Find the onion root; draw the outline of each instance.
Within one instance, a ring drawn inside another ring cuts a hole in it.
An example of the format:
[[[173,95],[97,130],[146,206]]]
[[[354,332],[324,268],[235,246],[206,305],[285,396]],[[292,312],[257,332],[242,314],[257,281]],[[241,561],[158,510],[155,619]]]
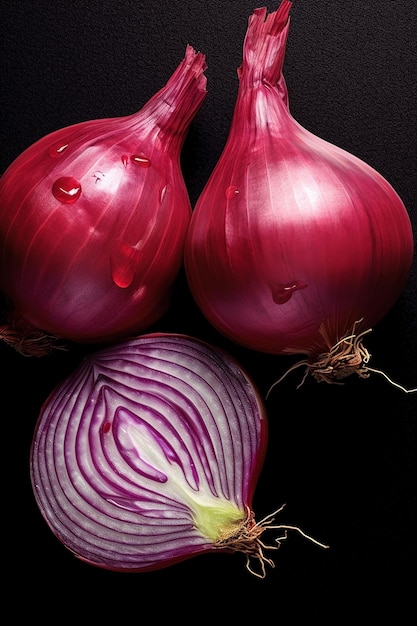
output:
[[[215,548],[232,552],[242,552],[247,556],[246,566],[247,570],[253,575],[264,580],[266,576],[266,565],[275,568],[275,562],[265,555],[265,550],[278,550],[283,540],[287,539],[287,530],[293,530],[299,533],[305,538],[326,550],[329,546],[320,542],[308,535],[297,526],[287,525],[273,525],[276,516],[284,509],[285,505],[281,507],[258,522],[255,522],[253,510],[252,512],[249,508],[247,516],[241,524],[231,532],[220,538],[215,544]],[[283,534],[275,539],[275,545],[267,545],[260,538],[266,530],[284,530]],[[259,567],[259,571],[254,568],[252,564],[254,560],[258,562]]]
[[[13,348],[22,356],[29,356],[40,357],[49,355],[53,349],[64,350],[66,349],[61,341],[55,336],[34,328],[28,327],[24,329],[17,328],[10,324],[5,324],[0,326],[0,340]]]
[[[300,367],[305,366],[305,372],[303,377],[297,388],[302,386],[310,373],[317,382],[326,382],[330,384],[340,384],[341,380],[353,374],[357,374],[361,378],[368,378],[372,372],[383,376],[389,383],[407,393],[413,393],[417,391],[417,388],[408,389],[395,382],[382,371],[368,366],[371,356],[369,352],[363,344],[363,337],[372,331],[372,329],[368,329],[359,333],[355,332],[357,325],[362,322],[362,319],[357,321],[353,328],[352,333],[339,340],[328,352],[320,354],[314,362],[308,359],[303,360],[290,367],[269,389],[265,397],[268,398],[272,390],[291,372]]]

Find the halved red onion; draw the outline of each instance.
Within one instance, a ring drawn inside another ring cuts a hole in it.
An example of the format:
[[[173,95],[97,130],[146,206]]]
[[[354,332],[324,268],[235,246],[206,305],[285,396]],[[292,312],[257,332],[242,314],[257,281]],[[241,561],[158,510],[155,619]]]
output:
[[[267,438],[267,422],[263,403],[251,380],[234,359],[222,350],[192,337],[177,334],[155,333],[141,336],[101,350],[86,357],[76,370],[54,390],[42,408],[31,449],[31,477],[35,497],[43,517],[59,540],[79,558],[99,567],[121,571],[139,571],[159,568],[210,550],[237,550],[259,559],[264,573],[266,561],[259,538],[263,524],[256,523],[252,509],[252,497],[265,454]]]

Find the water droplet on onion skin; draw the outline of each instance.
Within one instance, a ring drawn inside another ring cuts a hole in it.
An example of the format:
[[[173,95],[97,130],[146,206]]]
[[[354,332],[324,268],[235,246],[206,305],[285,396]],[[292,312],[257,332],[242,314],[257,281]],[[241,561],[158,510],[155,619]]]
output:
[[[225,195],[228,200],[234,197],[239,194],[239,191],[237,187],[232,185],[226,188]]]
[[[273,300],[276,304],[284,304],[290,300],[290,299],[296,291],[306,288],[308,285],[303,281],[294,281],[284,284],[279,284],[275,286],[272,290],[272,294]]]
[[[61,202],[65,204],[71,204],[78,200],[81,194],[81,184],[75,178],[71,177],[61,177],[56,180],[53,184],[52,188],[52,192],[55,198]]]
[[[151,164],[151,160],[148,158],[142,155],[131,155],[130,158],[134,163],[144,168],[148,168]]]
[[[124,166],[126,169],[129,159],[130,158],[126,155],[122,155],[121,159]]]
[[[114,284],[119,287],[125,289],[131,285],[135,277],[141,256],[138,249],[126,243],[121,243],[113,252],[111,256],[111,274]]]
[[[59,143],[52,144],[49,148],[48,152],[51,157],[54,158],[58,158],[62,156],[68,147],[69,145],[68,143],[58,142]]]

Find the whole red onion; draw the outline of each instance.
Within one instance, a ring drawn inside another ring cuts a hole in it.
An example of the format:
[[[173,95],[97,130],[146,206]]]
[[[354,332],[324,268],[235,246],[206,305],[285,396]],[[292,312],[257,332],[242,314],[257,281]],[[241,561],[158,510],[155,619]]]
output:
[[[239,88],[229,136],[222,154],[195,207],[185,247],[185,264],[189,284],[196,302],[209,321],[228,338],[254,350],[277,354],[306,354],[309,370],[320,380],[336,380],[354,372],[367,376],[369,355],[362,342],[363,335],[388,312],[397,300],[409,277],[413,256],[413,238],[410,220],[403,202],[388,182],[370,166],[347,152],[317,137],[297,123],[289,112],[286,86],[282,71],[289,25],[290,2],[283,0],[277,11],[268,14],[265,8],[256,9],[250,18],[244,44],[242,65],[239,69]]]
[[[115,340],[148,327],[164,313],[169,305],[171,288],[182,264],[184,239],[191,214],[191,206],[180,166],[180,153],[188,128],[206,95],[205,56],[187,45],[185,57],[163,88],[152,97],[138,113],[129,116],[82,122],[47,135],[25,150],[9,167],[0,179],[0,286],[9,307],[9,319],[0,331],[2,337],[28,353],[40,352],[41,340],[46,334],[78,342],[94,342]]]

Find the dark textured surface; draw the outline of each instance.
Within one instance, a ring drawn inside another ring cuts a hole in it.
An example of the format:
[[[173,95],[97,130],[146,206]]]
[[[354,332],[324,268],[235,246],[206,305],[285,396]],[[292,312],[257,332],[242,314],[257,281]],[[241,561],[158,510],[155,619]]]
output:
[[[2,564],[15,600],[32,596],[31,617],[42,620],[57,606],[67,617],[138,622],[147,614],[163,619],[243,621],[251,605],[256,620],[295,623],[297,617],[322,617],[337,625],[349,609],[376,624],[390,605],[399,611],[392,624],[406,624],[400,613],[407,606],[414,610],[416,546],[416,465],[417,395],[405,394],[377,374],[366,381],[349,379],[343,387],[308,382],[295,391],[299,378],[294,372],[267,402],[270,418],[270,447],[253,505],[259,518],[286,502],[288,506],[278,521],[298,525],[332,547],[326,552],[293,534],[275,555],[276,566],[262,582],[252,577],[245,570],[243,557],[218,554],[199,557],[171,568],[147,574],[125,575],[98,570],[78,561],[60,545],[43,522],[33,500],[28,477],[29,446],[40,406],[51,389],[79,360],[83,349],[38,360],[25,359],[3,345],[0,349],[3,397],[3,457],[8,459],[3,472],[3,517],[6,558]],[[182,58],[188,42],[207,56],[208,95],[191,128],[183,150],[184,175],[194,204],[223,147],[228,132],[236,94],[243,39],[249,15],[259,4],[245,0],[175,0],[155,2],[74,0],[53,2],[17,0],[0,5],[1,52],[0,163],[1,173],[23,149],[50,131],[82,120],[133,113],[162,87]],[[417,185],[416,50],[417,4],[376,0],[359,2],[295,0],[284,68],[293,116],[307,129],[359,156],[380,172],[400,194],[417,231]],[[367,340],[373,365],[407,388],[417,387],[417,263],[397,304]],[[228,348],[251,373],[263,393],[288,368],[288,360],[253,353],[226,342],[203,320],[193,304],[182,279],[171,311],[154,329],[194,334]],[[272,11],[278,3],[267,3]]]

